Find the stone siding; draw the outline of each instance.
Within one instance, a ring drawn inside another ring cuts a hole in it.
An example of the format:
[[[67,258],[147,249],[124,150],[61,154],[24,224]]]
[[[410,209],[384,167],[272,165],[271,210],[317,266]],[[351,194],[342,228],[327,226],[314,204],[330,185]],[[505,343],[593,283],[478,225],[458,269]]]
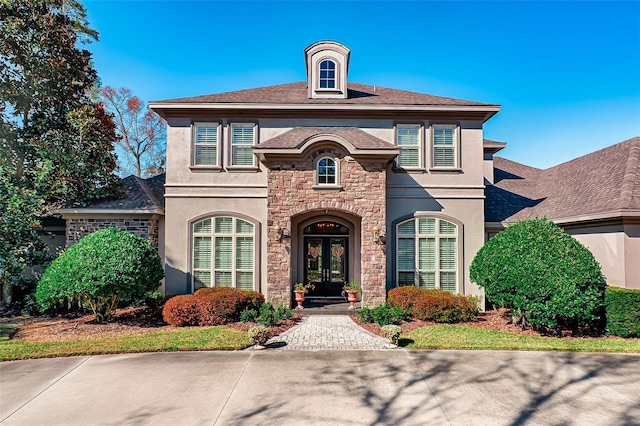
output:
[[[325,210],[351,213],[361,218],[361,241],[354,242],[361,245],[361,258],[352,260],[361,264],[361,275],[362,295],[362,305],[369,306],[378,304],[386,300],[386,258],[383,246],[374,243],[371,238],[373,227],[384,228],[386,219],[386,160],[380,159],[357,162],[337,151],[326,149],[313,152],[301,159],[282,161],[269,161],[268,166],[268,218],[269,236],[267,244],[267,298],[275,304],[284,303],[290,306],[292,293],[291,284],[291,237],[277,241],[271,231],[274,224],[278,224],[282,229],[291,230],[291,218],[297,215],[314,211],[321,212]],[[329,152],[335,154],[339,159],[339,178],[342,189],[322,189],[314,188],[314,160],[318,155]]]
[[[67,247],[77,242],[83,237],[98,230],[110,227],[116,227],[147,239],[154,247],[158,248],[159,230],[159,220],[153,217],[141,218],[120,218],[115,217],[111,218],[68,218],[66,226],[66,243]]]

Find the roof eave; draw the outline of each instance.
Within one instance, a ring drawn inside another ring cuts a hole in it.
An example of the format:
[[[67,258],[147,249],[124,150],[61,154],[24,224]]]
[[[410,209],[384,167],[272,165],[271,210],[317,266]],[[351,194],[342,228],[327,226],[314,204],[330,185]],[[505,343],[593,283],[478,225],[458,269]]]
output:
[[[99,208],[61,208],[52,211],[55,213],[63,215],[87,215],[104,214],[108,215],[125,214],[153,214],[164,215],[164,208],[140,209],[128,209],[106,208],[103,209]]]
[[[293,104],[271,103],[227,103],[157,102],[151,102],[148,107],[166,119],[166,112],[179,110],[248,110],[263,111],[272,110],[295,111],[400,111],[427,112],[462,112],[485,113],[485,122],[500,111],[500,105],[424,105],[400,104],[351,104],[347,103],[341,104],[332,103],[314,104]]]

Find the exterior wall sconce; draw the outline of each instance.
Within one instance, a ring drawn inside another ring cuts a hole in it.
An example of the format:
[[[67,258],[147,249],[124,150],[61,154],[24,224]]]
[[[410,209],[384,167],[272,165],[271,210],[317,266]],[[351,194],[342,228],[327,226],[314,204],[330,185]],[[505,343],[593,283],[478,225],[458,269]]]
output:
[[[279,242],[284,238],[286,238],[290,236],[286,231],[286,230],[282,228],[277,224],[275,224],[272,228],[276,238]]]
[[[373,228],[372,231],[372,237],[374,244],[379,244],[380,242],[380,231],[376,224]]]

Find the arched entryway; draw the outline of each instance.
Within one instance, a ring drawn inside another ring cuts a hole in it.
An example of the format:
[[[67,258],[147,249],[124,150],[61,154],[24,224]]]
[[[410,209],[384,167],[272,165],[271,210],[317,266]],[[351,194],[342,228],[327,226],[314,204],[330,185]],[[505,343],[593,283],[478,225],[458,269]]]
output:
[[[342,224],[327,219],[309,224],[303,228],[303,259],[304,263],[303,274],[303,283],[314,285],[307,295],[308,298],[342,298],[342,288],[349,280],[349,263],[350,257],[349,228]]]

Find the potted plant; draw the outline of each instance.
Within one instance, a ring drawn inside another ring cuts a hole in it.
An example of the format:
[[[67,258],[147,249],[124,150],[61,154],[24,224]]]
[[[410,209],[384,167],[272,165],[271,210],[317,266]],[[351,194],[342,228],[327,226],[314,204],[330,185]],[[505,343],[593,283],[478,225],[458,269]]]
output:
[[[398,347],[397,342],[398,344],[398,339],[401,333],[401,327],[397,325],[390,324],[382,327],[381,330],[381,335],[389,340],[390,343],[385,344],[385,347],[389,349],[393,349]]]
[[[269,338],[269,329],[262,325],[252,326],[248,331],[248,337],[253,341],[255,345],[255,349],[265,349],[265,344]]]
[[[347,299],[350,303],[349,310],[356,309],[354,304],[357,300],[357,295],[361,292],[361,288],[357,280],[353,279],[349,283],[344,285],[343,288],[342,295],[347,295]]]
[[[299,310],[304,309],[302,305],[304,301],[306,292],[316,289],[314,285],[310,283],[306,284],[300,283],[295,283],[294,286],[295,301],[296,301],[298,305],[295,309]]]

